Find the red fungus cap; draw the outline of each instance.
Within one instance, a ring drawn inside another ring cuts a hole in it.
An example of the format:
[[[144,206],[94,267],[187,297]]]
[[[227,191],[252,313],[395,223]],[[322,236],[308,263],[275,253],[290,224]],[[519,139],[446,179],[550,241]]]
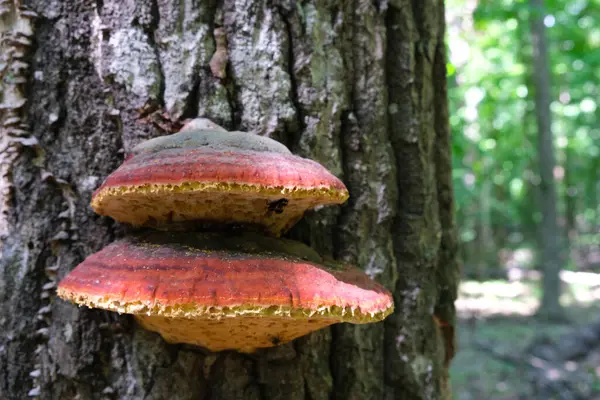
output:
[[[169,342],[195,344],[214,350],[234,349],[246,352],[287,342],[310,332],[338,322],[367,323],[380,321],[393,311],[393,301],[390,292],[354,267],[324,261],[316,252],[300,243],[288,240],[264,237],[248,233],[226,236],[221,233],[152,232],[117,241],[89,257],[72,271],[58,286],[58,295],[77,304],[133,314],[145,328],[158,332]]]
[[[321,205],[343,203],[348,197],[348,191],[343,183],[318,163],[291,154],[287,148],[274,140],[249,133],[214,130],[197,130],[193,121],[176,134],[152,139],[137,146],[124,164],[111,174],[93,195],[91,204],[97,213],[110,216],[119,221],[162,229],[172,230],[176,227],[189,227],[190,223],[216,222],[220,224],[259,225],[277,237],[296,223],[308,209]]]

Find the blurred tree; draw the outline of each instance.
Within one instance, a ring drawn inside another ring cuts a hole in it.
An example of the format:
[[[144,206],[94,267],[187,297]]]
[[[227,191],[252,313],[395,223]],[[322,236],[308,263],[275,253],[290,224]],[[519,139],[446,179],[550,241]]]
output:
[[[533,250],[540,260],[526,264],[522,261],[510,263],[524,269],[536,264],[543,265],[541,247],[543,240],[538,240],[537,227],[542,221],[540,186],[542,179],[537,156],[537,122],[534,96],[536,92],[534,76],[538,72],[534,65],[530,15],[532,7],[528,0],[448,0],[450,102],[454,157],[453,171],[462,254],[465,259],[465,274],[473,276],[476,270],[481,271],[483,277],[507,273],[499,264],[504,264],[514,250],[521,249]],[[556,157],[552,177],[556,195],[557,234],[564,237],[569,229],[572,247],[570,260],[561,264],[566,268],[589,268],[593,266],[593,251],[600,251],[599,209],[600,109],[597,104],[600,92],[600,29],[594,21],[600,20],[600,0],[546,0],[543,21],[551,45],[547,49],[549,75],[554,76],[548,89],[552,136],[548,138],[553,142]]]
[[[541,261],[543,272],[543,295],[541,305],[537,314],[545,319],[560,320],[564,318],[564,312],[559,301],[561,292],[560,273],[562,265],[561,257],[560,232],[557,223],[557,205],[554,172],[556,166],[554,152],[551,119],[551,82],[547,44],[544,22],[545,13],[543,4],[543,0],[530,0],[532,7],[530,14],[533,55],[533,75],[538,136],[538,149],[539,171],[541,179],[539,187],[539,201],[542,218],[540,226],[540,241]]]

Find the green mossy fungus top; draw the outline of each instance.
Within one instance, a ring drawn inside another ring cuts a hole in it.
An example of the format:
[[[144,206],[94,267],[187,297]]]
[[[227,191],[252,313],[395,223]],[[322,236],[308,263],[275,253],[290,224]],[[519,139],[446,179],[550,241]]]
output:
[[[132,154],[151,153],[156,153],[163,150],[184,148],[189,149],[205,147],[219,151],[236,150],[243,150],[261,152],[271,152],[283,154],[292,154],[287,147],[280,143],[270,138],[250,133],[237,131],[232,132],[208,129],[185,129],[175,134],[171,135],[154,138],[141,143],[133,148]]]
[[[148,231],[137,233],[124,239],[124,240],[136,245],[141,245],[149,249],[158,249],[168,247],[176,251],[182,250],[197,254],[198,252],[227,254],[228,259],[238,256],[246,256],[250,255],[263,258],[284,259],[292,261],[303,261],[313,263],[333,271],[340,271],[345,269],[344,265],[328,257],[323,257],[310,247],[300,242],[287,239],[270,237],[251,232],[236,231],[222,232],[159,232]]]

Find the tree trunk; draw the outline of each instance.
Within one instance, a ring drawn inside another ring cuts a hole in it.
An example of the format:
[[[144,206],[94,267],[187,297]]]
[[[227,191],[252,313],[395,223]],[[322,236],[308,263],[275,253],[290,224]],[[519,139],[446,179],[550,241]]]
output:
[[[574,172],[576,163],[574,151],[571,146],[567,146],[565,150],[565,184],[565,193],[564,197],[565,207],[565,243],[568,248],[575,244],[575,240],[577,235],[577,220],[576,220],[578,208],[577,193],[579,191],[577,179]]]
[[[477,240],[478,246],[478,267],[477,280],[484,280],[491,276],[493,277],[504,273],[506,271],[498,271],[498,267],[497,254],[492,222],[493,181],[488,180],[482,183],[480,194],[480,213],[479,217],[480,229]],[[490,166],[487,167],[492,170]]]
[[[543,0],[529,0],[532,6],[531,15],[531,25],[533,52],[533,77],[535,92],[535,103],[538,131],[538,147],[539,171],[541,179],[539,201],[542,220],[540,227],[541,262],[543,271],[543,299],[538,313],[539,317],[560,320],[565,317],[559,301],[561,291],[559,274],[561,269],[560,233],[557,222],[557,198],[554,177],[555,158],[551,125],[551,112],[550,75],[547,45],[545,35],[543,4]]]
[[[454,350],[454,302],[458,277],[454,223],[445,67],[443,1],[341,2],[335,5],[319,1],[298,2],[182,0],[113,0],[27,1],[28,10],[15,8],[9,0],[0,4],[3,64],[1,198],[0,329],[0,399],[101,399],[434,399],[448,397],[447,367]],[[55,298],[55,284],[82,260],[123,234],[123,226],[94,214],[88,205],[92,192],[139,141],[166,133],[159,128],[198,114],[231,129],[252,130],[284,142],[297,154],[317,160],[344,180],[352,196],[344,207],[332,207],[309,213],[290,235],[325,253],[356,264],[395,293],[396,312],[383,323],[364,325],[340,324],[281,346],[248,355],[232,352],[211,353],[180,345],[167,345],[158,335],[139,328],[129,316],[78,307]]]

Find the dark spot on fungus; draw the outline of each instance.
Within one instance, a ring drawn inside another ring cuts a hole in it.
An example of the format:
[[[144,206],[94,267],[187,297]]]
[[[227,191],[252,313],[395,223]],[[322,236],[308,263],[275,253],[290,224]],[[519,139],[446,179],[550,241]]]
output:
[[[168,222],[172,222],[173,220],[174,213],[175,212],[171,211],[167,214],[166,219]]]
[[[279,214],[283,213],[284,209],[288,204],[288,200],[284,198],[277,200],[268,202],[268,210],[271,212],[276,212],[274,213]]]
[[[275,336],[271,338],[271,343],[276,346],[277,345],[281,343],[281,339],[277,336]]]

